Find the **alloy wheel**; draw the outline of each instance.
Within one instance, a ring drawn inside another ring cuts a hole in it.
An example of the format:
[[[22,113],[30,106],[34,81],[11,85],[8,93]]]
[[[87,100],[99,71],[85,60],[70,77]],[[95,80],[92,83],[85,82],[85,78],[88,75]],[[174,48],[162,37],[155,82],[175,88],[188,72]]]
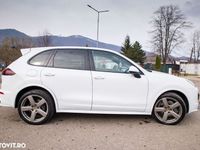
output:
[[[38,95],[29,95],[23,99],[20,107],[21,113],[25,119],[26,118],[28,121],[36,123],[39,122],[43,121],[46,117],[48,113],[48,105],[46,100],[42,97]]]
[[[156,102],[154,109],[154,113],[157,119],[161,122],[165,124],[173,124],[177,122],[178,122],[178,120],[182,117],[183,113],[183,108],[180,102],[176,99],[172,97],[164,97],[160,99]]]

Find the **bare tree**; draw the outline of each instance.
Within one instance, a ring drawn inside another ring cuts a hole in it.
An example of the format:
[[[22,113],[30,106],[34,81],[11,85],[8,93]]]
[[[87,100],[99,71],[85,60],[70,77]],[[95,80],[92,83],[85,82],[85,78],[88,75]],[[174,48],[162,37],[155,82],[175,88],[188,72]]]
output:
[[[4,40],[9,42],[10,46],[17,49],[25,48],[29,48],[33,47],[32,39],[30,38],[8,38],[4,39]]]
[[[161,57],[162,59],[163,64],[166,64],[168,57],[173,50],[182,43],[184,42],[184,37],[183,39],[184,33],[183,35],[182,29],[186,28],[191,27],[191,23],[187,21],[184,15],[179,8],[179,7],[173,5],[169,5],[167,6],[161,6],[155,13],[154,12],[155,16],[152,21],[153,26],[154,30],[151,32],[153,35],[152,42],[155,49]]]
[[[0,58],[6,65],[6,66],[8,65],[21,56],[20,48],[22,47],[19,42],[20,41],[15,38],[5,38],[3,41],[1,46],[0,47]]]
[[[46,30],[45,30],[42,35],[39,36],[38,43],[39,46],[46,47],[53,45],[52,44],[51,34]]]
[[[192,42],[192,46],[190,58],[190,62],[198,63],[200,58],[200,31],[195,31],[193,34]]]

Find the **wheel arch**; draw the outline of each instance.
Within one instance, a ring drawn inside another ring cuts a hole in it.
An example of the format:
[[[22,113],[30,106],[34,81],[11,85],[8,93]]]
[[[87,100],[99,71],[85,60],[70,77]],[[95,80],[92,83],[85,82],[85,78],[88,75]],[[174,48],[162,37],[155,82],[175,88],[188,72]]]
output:
[[[56,100],[53,94],[51,93],[53,92],[51,92],[45,88],[40,86],[30,86],[26,87],[20,90],[17,95],[15,99],[15,104],[14,105],[16,109],[18,107],[18,103],[21,96],[25,93],[31,90],[42,90],[46,92],[50,95],[53,100],[54,106],[56,111],[57,109],[57,105]]]

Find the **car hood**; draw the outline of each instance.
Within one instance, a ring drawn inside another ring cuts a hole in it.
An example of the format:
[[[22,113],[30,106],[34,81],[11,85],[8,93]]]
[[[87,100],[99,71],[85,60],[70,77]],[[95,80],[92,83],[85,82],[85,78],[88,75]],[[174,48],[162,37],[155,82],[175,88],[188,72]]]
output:
[[[179,79],[181,78],[170,74],[157,71],[152,71],[151,74],[153,75],[162,77],[167,78],[172,78]],[[181,79],[183,79],[182,77]]]
[[[161,85],[167,85],[165,86],[172,85],[177,85],[178,87],[182,86],[195,87],[194,83],[187,79],[180,77],[179,77],[165,73],[156,71],[153,71],[149,73],[149,82],[157,82]]]

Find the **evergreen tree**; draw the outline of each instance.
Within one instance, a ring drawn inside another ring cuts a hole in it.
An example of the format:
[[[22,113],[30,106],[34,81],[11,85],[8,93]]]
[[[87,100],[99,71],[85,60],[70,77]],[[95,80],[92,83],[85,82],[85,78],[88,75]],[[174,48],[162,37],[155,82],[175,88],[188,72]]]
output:
[[[132,60],[138,63],[143,64],[146,58],[145,56],[145,52],[142,49],[142,47],[138,41],[137,41],[132,45],[130,41],[130,37],[128,36],[126,36],[125,41],[121,49],[121,53],[123,54]]]
[[[131,38],[127,35],[124,42],[122,47],[121,48],[121,52],[123,55],[128,56],[128,53],[131,47],[130,39]]]
[[[132,47],[133,51],[132,49],[133,53],[132,58],[133,56],[132,60],[138,63],[143,64],[144,64],[146,57],[145,58],[145,53],[142,49],[142,47],[138,41],[136,41],[133,45]]]
[[[156,70],[160,71],[161,67],[161,58],[158,54],[156,57],[155,68]]]

